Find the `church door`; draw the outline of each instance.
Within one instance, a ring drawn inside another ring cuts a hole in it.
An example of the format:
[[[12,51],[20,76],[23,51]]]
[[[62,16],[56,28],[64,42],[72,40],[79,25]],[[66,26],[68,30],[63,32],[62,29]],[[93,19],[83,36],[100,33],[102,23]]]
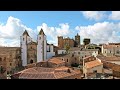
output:
[[[30,61],[31,65],[33,62],[32,58]]]

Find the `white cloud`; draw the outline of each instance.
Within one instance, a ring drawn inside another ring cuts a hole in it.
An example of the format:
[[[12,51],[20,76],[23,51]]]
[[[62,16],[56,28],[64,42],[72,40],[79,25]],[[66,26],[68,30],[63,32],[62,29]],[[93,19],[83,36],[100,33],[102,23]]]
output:
[[[13,16],[9,16],[7,21],[5,25],[5,23],[0,23],[0,46],[12,46],[12,47],[16,46],[20,46],[20,37],[23,33],[25,29],[27,30],[29,34],[33,39],[34,40],[38,39],[37,38],[37,36],[41,28],[43,28],[44,31],[47,37],[47,40],[49,44],[54,43],[52,44],[57,45],[58,41],[57,43],[57,36],[61,36],[66,37],[72,35],[74,31],[70,30],[70,27],[68,23],[63,23],[58,25],[60,26],[56,27],[53,27],[49,26],[45,23],[42,23],[42,25],[36,27],[36,29],[34,30],[26,26],[22,23],[20,19],[12,17]],[[78,30],[80,35],[82,39],[85,38],[91,38],[92,43],[99,43],[116,42],[120,42],[120,23],[104,22],[100,23],[97,23],[93,25],[83,26],[76,26],[76,28],[74,29]]]
[[[59,44],[57,42],[57,36],[65,36],[63,37],[68,36],[69,36],[70,32],[68,23],[63,23],[58,25],[61,27],[50,27],[45,23],[44,22],[41,26],[37,26],[37,32],[38,30],[37,34],[39,32],[41,28],[43,29],[45,34],[46,34],[47,38],[50,38],[52,40],[48,40],[48,43],[51,43],[49,44],[53,43],[55,45]]]
[[[0,42],[1,40],[0,45],[5,46],[10,46],[14,47],[17,46],[21,46],[19,44],[20,40],[20,36],[21,36],[25,29],[29,31],[27,32],[31,33],[29,34],[32,35],[33,30],[29,28],[22,24],[22,21],[21,23],[20,19],[15,18],[11,16],[9,17],[8,18],[8,19],[6,23],[6,24],[1,23],[0,26]]]
[[[48,41],[48,43],[52,43],[56,45],[57,45],[57,36],[61,35],[64,36],[68,36],[69,32],[69,27],[68,23],[65,23],[59,24],[59,27],[50,27],[45,23],[41,24],[43,25],[37,26],[37,29],[34,30],[26,26],[22,23],[20,19],[12,17],[13,16],[9,16],[7,21],[6,24],[2,23],[0,23],[0,46],[9,46],[11,47],[20,46],[20,37],[23,33],[25,29],[26,29],[33,40],[36,40],[37,38],[37,36],[41,28],[43,28],[44,31],[47,37],[47,39],[50,39],[46,41]]]
[[[93,25],[83,26],[77,26],[75,29],[79,31],[79,33],[83,40],[83,38],[90,38],[92,43],[97,43],[97,44],[101,43],[116,42],[120,42],[120,23],[114,24],[116,23],[105,22],[101,22],[103,23],[97,23]]]
[[[114,20],[120,20],[120,11],[111,11],[113,12],[109,15],[109,19]]]
[[[60,35],[67,36],[69,33],[69,27],[68,23],[62,24],[64,23],[58,25],[62,28],[55,28],[57,33],[57,35],[62,36]]]
[[[105,11],[82,11],[83,16],[88,19],[91,20],[95,20],[96,21],[104,19],[106,16],[105,12],[106,13]]]

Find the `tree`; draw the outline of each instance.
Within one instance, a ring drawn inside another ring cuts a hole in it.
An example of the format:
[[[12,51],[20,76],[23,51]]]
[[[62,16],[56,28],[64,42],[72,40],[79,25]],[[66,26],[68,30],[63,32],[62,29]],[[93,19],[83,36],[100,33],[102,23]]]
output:
[[[68,46],[67,44],[65,47],[67,54],[70,48],[69,44]]]

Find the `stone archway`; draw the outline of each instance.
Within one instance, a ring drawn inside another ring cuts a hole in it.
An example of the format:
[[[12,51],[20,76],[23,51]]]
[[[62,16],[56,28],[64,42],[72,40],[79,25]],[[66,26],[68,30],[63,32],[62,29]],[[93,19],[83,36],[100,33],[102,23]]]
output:
[[[34,63],[33,62],[32,58],[30,61],[30,64]]]

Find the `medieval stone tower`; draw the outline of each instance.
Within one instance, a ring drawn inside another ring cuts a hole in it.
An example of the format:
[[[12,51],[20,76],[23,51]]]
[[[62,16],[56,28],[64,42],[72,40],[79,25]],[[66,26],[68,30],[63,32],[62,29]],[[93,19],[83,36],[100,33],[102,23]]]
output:
[[[39,62],[47,59],[47,43],[46,36],[43,31],[43,29],[41,29],[38,35],[37,40],[37,44],[38,42],[37,47],[37,62]]]
[[[63,48],[64,47],[63,42],[63,36],[58,36],[58,46],[59,48]]]
[[[75,47],[79,46],[80,44],[80,34],[79,36],[77,32],[77,35],[75,37]]]
[[[29,35],[27,31],[25,30],[23,34],[20,39],[21,43],[20,41],[21,45],[21,53],[22,65],[25,66],[27,65],[27,44],[31,42],[32,40],[32,39]]]

